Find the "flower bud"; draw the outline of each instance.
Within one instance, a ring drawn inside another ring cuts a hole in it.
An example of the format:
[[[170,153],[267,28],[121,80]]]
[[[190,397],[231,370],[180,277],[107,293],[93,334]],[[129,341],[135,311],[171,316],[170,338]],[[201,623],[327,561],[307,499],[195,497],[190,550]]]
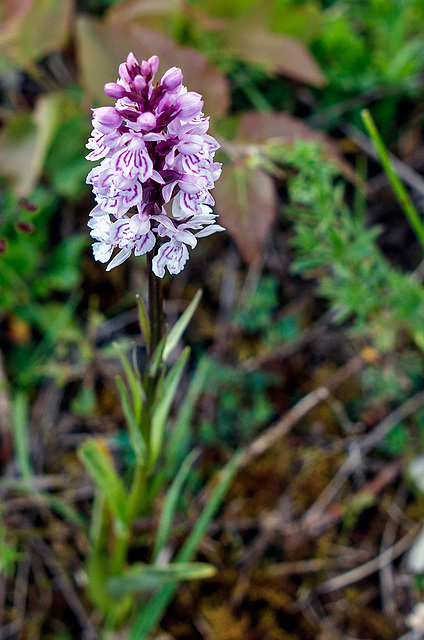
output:
[[[94,128],[106,134],[111,132],[117,129],[121,125],[122,119],[121,115],[118,113],[114,107],[100,107],[93,110],[93,124]]]
[[[150,67],[151,71],[152,77],[157,73],[159,66],[160,61],[158,56],[157,55],[153,55],[147,61]]]
[[[178,97],[175,103],[175,107],[179,109],[180,112],[179,115],[182,119],[187,120],[196,116],[201,110],[203,105],[203,101],[201,95],[196,92],[188,92]]]
[[[138,75],[133,79],[132,83],[134,87],[137,91],[141,91],[145,88],[147,83],[145,79],[142,75]]]
[[[131,82],[132,78],[129,72],[129,71],[128,67],[126,63],[121,63],[119,66],[119,75],[120,77],[128,82]]]
[[[119,98],[125,97],[124,96],[126,92],[125,88],[117,83],[109,82],[111,83],[106,83],[104,86],[104,92],[109,96],[116,99],[121,99]]]
[[[182,70],[176,67],[172,67],[162,76],[161,83],[168,91],[173,91],[181,86],[183,78]]]
[[[98,107],[100,108],[93,109],[94,119],[98,122],[106,126],[110,126],[114,128],[118,127],[121,124],[122,118],[114,107]]]
[[[127,57],[126,62],[128,70],[134,74],[134,73],[138,72],[140,66],[137,60],[132,52],[130,52]]]
[[[144,112],[137,118],[137,122],[143,130],[149,131],[154,128],[156,127],[156,118],[153,113],[149,112]]]
[[[140,67],[141,69],[141,74],[146,77],[150,75],[151,71],[151,69],[149,64],[147,61],[143,60],[141,63]]]

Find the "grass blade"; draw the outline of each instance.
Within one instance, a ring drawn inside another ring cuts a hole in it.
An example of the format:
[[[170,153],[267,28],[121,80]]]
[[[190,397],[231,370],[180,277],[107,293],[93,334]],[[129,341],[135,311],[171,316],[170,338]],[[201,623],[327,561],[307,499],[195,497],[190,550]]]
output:
[[[371,115],[367,109],[361,112],[362,119],[369,135],[373,142],[382,165],[400,205],[406,216],[412,229],[424,249],[424,226],[420,216],[411,199],[403,183],[398,176],[395,170],[388,151],[379,133]]]
[[[111,577],[106,584],[106,592],[114,598],[119,598],[138,591],[144,591],[154,589],[170,583],[173,585],[181,581],[201,579],[212,577],[216,572],[216,568],[207,563],[196,562],[198,563],[174,563],[163,566],[154,566],[140,563],[134,566],[122,576]]]

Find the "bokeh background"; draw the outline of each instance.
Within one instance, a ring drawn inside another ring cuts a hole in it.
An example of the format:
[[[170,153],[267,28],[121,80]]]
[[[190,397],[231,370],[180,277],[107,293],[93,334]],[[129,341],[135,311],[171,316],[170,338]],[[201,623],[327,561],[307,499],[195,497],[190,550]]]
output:
[[[219,568],[214,579],[182,585],[156,636],[164,640],[287,640],[420,639],[424,630],[424,615],[415,608],[423,597],[424,549],[419,534],[424,514],[423,480],[424,412],[424,335],[423,250],[411,230],[364,129],[360,111],[368,107],[419,212],[424,204],[423,88],[424,74],[424,5],[422,0],[4,0],[0,1],[0,387],[0,639],[62,640],[84,638],[102,623],[86,594],[84,567],[93,488],[75,453],[88,434],[102,437],[124,473],[131,463],[114,376],[121,370],[112,342],[128,350],[134,342],[144,357],[135,308],[135,294],[147,295],[144,259],[133,259],[109,273],[92,258],[86,221],[94,202],[85,178],[91,166],[85,159],[92,107],[110,104],[102,85],[116,79],[118,66],[132,50],[138,59],[160,55],[160,73],[174,65],[182,68],[186,87],[203,94],[212,134],[220,140],[223,173],[213,193],[225,233],[201,240],[180,276],[164,278],[167,322],[173,323],[200,286],[205,293],[185,339],[193,351],[181,390],[193,389],[192,426],[186,449],[196,444],[202,451],[175,529],[176,546],[190,527],[203,498],[192,499],[241,445],[249,452],[200,548],[199,557]],[[137,522],[135,550],[149,544],[158,517]]]

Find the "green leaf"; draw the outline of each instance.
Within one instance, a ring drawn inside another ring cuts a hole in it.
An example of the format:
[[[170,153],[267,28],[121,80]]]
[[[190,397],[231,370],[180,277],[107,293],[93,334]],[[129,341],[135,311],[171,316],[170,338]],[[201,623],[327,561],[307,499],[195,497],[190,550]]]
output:
[[[223,499],[225,493],[237,470],[239,462],[244,452],[237,453],[221,472],[218,482],[206,506],[176,558],[176,562],[190,562],[196,551],[201,539],[209,524],[212,520]],[[148,638],[150,631],[154,630],[162,617],[175,593],[177,584],[172,583],[163,586],[159,592],[148,604],[148,606],[142,608],[131,630],[128,640],[145,640]]]
[[[163,361],[167,362],[169,356],[175,348],[194,314],[197,308],[203,293],[200,288],[196,293],[193,299],[181,316],[170,331],[167,338],[163,353]]]
[[[89,439],[78,449],[78,456],[95,482],[98,487],[103,493],[108,504],[112,512],[121,523],[126,523],[126,506],[127,496],[125,488],[115,469],[105,442],[99,439]]]
[[[33,474],[30,456],[28,437],[28,398],[24,393],[20,392],[16,394],[12,407],[12,420],[13,434],[17,463],[23,480],[26,485],[30,485]]]
[[[194,462],[200,453],[196,449],[190,453],[181,466],[175,478],[166,495],[162,509],[156,536],[153,557],[155,561],[165,545],[172,525],[172,521],[182,487]]]
[[[159,588],[169,583],[174,584],[182,581],[204,579],[211,577],[216,574],[216,568],[207,563],[191,563],[176,563],[164,566],[154,566],[140,563],[134,566],[123,576],[110,578],[106,584],[106,592],[115,599],[131,593]]]
[[[164,391],[161,399],[155,407],[152,415],[151,428],[150,453],[150,458],[149,462],[151,467],[153,467],[159,455],[163,444],[164,430],[166,421],[184,368],[189,356],[190,349],[186,346],[180,357],[163,382],[161,386]]]
[[[151,337],[150,322],[147,311],[144,301],[138,294],[136,297],[138,308],[138,312],[139,322],[140,328],[146,342],[146,345],[149,346]]]
[[[116,350],[117,351],[125,372],[131,391],[133,403],[135,420],[139,423],[141,416],[143,403],[145,399],[145,395],[144,390],[141,384],[139,372],[131,364],[119,344],[115,342],[113,345]]]
[[[152,358],[151,363],[149,369],[149,374],[153,377],[155,377],[158,371],[160,364],[163,363],[163,354],[166,343],[167,337],[167,331],[159,343],[154,352]]]
[[[187,392],[183,400],[174,425],[169,437],[168,443],[166,449],[166,463],[165,467],[168,474],[173,474],[186,452],[189,444],[191,420],[196,403],[199,396],[202,391],[207,376],[211,370],[211,360],[206,357],[202,357],[198,364]]]
[[[121,377],[118,374],[115,378],[120,395],[121,404],[128,428],[130,443],[138,461],[139,462],[145,462],[146,458],[146,445],[141,432],[139,423],[136,419],[130,404],[130,402],[126,388]]]

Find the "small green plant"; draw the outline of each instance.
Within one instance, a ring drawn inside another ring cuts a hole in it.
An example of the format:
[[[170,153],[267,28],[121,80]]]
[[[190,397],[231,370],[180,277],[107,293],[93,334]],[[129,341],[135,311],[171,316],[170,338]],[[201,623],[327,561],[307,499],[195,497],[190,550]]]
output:
[[[197,397],[205,377],[206,369],[200,364],[174,424],[173,432],[168,432],[167,425],[171,406],[189,354],[188,348],[184,350],[168,372],[167,364],[200,300],[200,292],[172,328],[153,349],[151,322],[140,299],[139,306],[140,326],[150,353],[144,373],[140,373],[134,359],[130,360],[118,347],[124,373],[123,377],[117,375],[117,384],[128,431],[128,439],[133,453],[129,488],[116,468],[105,441],[100,438],[89,439],[80,447],[79,456],[97,486],[90,530],[90,550],[87,562],[89,589],[92,599],[105,616],[105,631],[112,631],[129,617],[136,618],[129,638],[141,640],[156,626],[181,580],[205,578],[214,574],[215,568],[205,563],[193,563],[192,560],[202,536],[220,504],[226,489],[237,468],[237,455],[221,473],[220,477],[196,523],[172,561],[163,562],[162,557],[172,535],[172,522],[193,465],[198,455],[196,449],[184,456],[187,449],[190,418]],[[153,549],[147,551],[151,562],[140,562],[127,566],[127,555],[132,542],[132,527],[136,519],[151,513],[155,499],[172,477],[172,482],[164,497]]]

